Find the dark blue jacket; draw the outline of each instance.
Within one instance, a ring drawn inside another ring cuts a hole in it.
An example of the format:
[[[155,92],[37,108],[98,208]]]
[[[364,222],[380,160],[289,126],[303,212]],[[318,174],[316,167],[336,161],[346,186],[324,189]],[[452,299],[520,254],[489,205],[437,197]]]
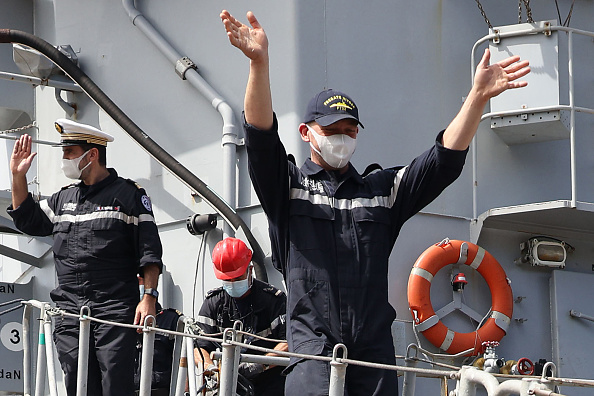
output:
[[[439,134],[433,147],[415,159],[408,166],[381,170],[362,177],[350,163],[347,173],[328,172],[308,159],[300,169],[287,160],[287,155],[278,135],[276,117],[271,131],[261,131],[245,123],[247,143],[249,172],[258,197],[268,218],[274,265],[283,272],[287,287],[288,340],[291,351],[316,355],[330,355],[334,344],[341,342],[347,346],[349,357],[380,361],[393,361],[394,355],[390,329],[396,313],[388,301],[388,285],[387,280],[389,256],[403,223],[432,201],[461,174],[467,151],[455,151],[444,148],[441,143],[443,132]],[[370,348],[379,343],[381,347],[370,354]]]
[[[221,287],[211,290],[207,295],[196,319],[204,334],[221,334],[225,328],[233,328],[235,320],[241,320],[243,331],[263,337],[278,340],[286,340],[286,296],[284,292],[264,282],[254,279],[248,295],[239,299],[231,297]],[[273,349],[278,342],[270,342],[247,336],[245,343]],[[195,345],[211,352],[220,346],[212,342],[203,340],[196,340]],[[245,352],[251,354],[263,354],[258,350],[246,350]]]
[[[90,186],[80,183],[67,186],[41,202],[35,202],[30,194],[18,208],[9,207],[8,212],[12,217],[17,228],[27,234],[37,236],[53,235],[53,251],[59,286],[52,293],[52,299],[61,307],[77,312],[81,305],[89,305],[92,316],[112,313],[119,312],[133,315],[139,299],[137,274],[148,264],[155,264],[162,268],[162,247],[153,215],[150,200],[143,189],[130,180],[120,178],[114,169],[109,169],[110,175],[100,182]]]

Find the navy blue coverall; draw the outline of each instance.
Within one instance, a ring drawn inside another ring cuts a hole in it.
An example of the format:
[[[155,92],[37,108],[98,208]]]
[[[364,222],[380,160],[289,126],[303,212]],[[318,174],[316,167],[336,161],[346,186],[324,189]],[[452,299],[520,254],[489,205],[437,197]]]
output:
[[[443,131],[439,134],[433,147],[415,159],[406,167],[385,169],[362,177],[351,164],[344,174],[327,171],[308,159],[300,169],[289,161],[278,134],[278,125],[275,115],[273,129],[263,131],[245,123],[249,171],[255,190],[269,221],[273,264],[283,273],[287,287],[287,318],[289,351],[331,357],[333,345],[343,342],[348,349],[348,358],[381,363],[396,364],[390,326],[395,318],[395,311],[388,301],[388,259],[403,223],[433,200],[460,175],[467,151],[446,150],[441,143]],[[286,382],[286,395],[328,395],[329,366],[324,362],[292,358]],[[351,364],[347,370],[345,389],[347,395],[393,395],[397,390],[397,377],[394,371],[371,369]]]
[[[88,306],[92,317],[132,325],[139,300],[138,273],[142,275],[143,267],[150,264],[155,264],[162,269],[162,247],[153,215],[150,201],[144,190],[131,181],[119,177],[114,169],[109,169],[109,177],[89,187],[82,182],[65,187],[46,200],[35,202],[31,195],[16,209],[9,207],[8,212],[12,217],[17,228],[27,234],[37,236],[53,235],[53,252],[59,286],[50,293],[51,297],[58,307],[78,315],[82,306]],[[134,359],[137,333],[132,329],[91,322],[88,376],[88,395],[130,395],[134,393]],[[65,375],[67,393],[71,396],[76,394],[79,322],[78,318],[60,317],[55,322],[54,338],[60,362]]]
[[[286,340],[286,296],[284,292],[264,282],[254,279],[249,294],[241,298],[230,297],[222,288],[213,289],[208,293],[196,319],[200,327],[205,334],[214,334],[223,332],[225,328],[231,328],[236,320],[241,320],[244,331],[263,337],[278,340]],[[284,394],[285,377],[281,375],[282,367],[273,367],[263,372],[251,379],[255,389],[255,394],[259,396],[278,396]],[[274,348],[279,341],[271,342],[248,336],[244,339],[245,343],[267,348]],[[195,340],[195,346],[210,352],[221,346],[212,342],[203,340]],[[264,354],[257,350],[244,349],[242,353],[257,354]]]

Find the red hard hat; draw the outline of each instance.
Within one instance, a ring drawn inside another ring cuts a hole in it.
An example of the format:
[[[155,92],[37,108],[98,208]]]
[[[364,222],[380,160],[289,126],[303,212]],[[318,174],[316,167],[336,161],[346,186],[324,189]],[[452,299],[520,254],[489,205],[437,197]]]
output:
[[[239,239],[228,237],[217,243],[212,252],[212,257],[215,276],[219,279],[224,280],[234,279],[244,274],[252,258],[252,253],[245,243]]]

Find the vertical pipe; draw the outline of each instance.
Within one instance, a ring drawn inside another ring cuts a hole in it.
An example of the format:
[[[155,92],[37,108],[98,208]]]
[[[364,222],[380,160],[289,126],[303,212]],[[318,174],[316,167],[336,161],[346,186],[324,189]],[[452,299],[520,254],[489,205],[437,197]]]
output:
[[[183,337],[181,343],[181,349],[180,353],[179,366],[177,372],[175,390],[175,396],[182,396],[185,390],[186,378],[190,379],[189,378],[187,367],[187,352],[186,347],[187,343],[192,343],[192,340],[187,338],[188,337]]]
[[[55,363],[53,342],[46,342],[46,351],[47,371],[50,396],[57,396],[57,387],[56,378]],[[45,334],[52,334],[52,324],[50,316],[46,312],[43,324]]]
[[[231,396],[235,395],[236,389],[236,381],[237,365],[239,358],[238,353],[239,348],[228,342],[230,336],[232,341],[235,341],[236,337],[236,333],[234,329],[228,328],[223,332],[222,355],[220,369],[220,373],[219,396]]]
[[[236,128],[233,122],[234,118],[229,106],[221,106],[220,111],[224,119],[229,121],[225,122],[223,126],[222,146],[223,166],[223,198],[232,209],[236,209],[236,163],[237,159],[236,150],[237,139]],[[225,222],[223,226],[224,237],[234,236],[233,231],[229,224]]]
[[[415,396],[416,377],[416,373],[411,371],[405,371],[403,377],[403,388],[402,392],[403,396]],[[407,349],[405,361],[405,366],[411,368],[416,368],[418,363],[413,357],[409,356],[409,354],[413,348],[413,346],[416,347],[414,344],[410,344]],[[415,356],[417,350],[415,349]]]
[[[332,360],[330,363],[330,373],[329,396],[343,396],[344,392],[347,364],[342,362],[338,362],[338,350],[342,350],[342,358],[347,359],[347,350],[345,344],[336,344],[333,349],[333,353]]]
[[[28,303],[24,303],[23,318],[22,322],[23,324],[22,332],[23,348],[23,379],[24,389],[23,387],[24,396],[31,396],[31,354],[30,331],[30,319],[32,308]]]
[[[441,377],[440,382],[441,380],[441,396],[448,396],[448,388],[447,377]]]
[[[156,321],[154,316],[150,315],[146,315],[144,322],[142,348],[141,369],[139,389],[139,396],[150,396],[151,392],[153,364],[154,346],[155,333],[154,330]]]
[[[223,156],[223,189],[222,198],[232,210],[236,209],[236,160],[237,128],[233,111],[230,107],[215,90],[198,72],[195,68],[186,68],[181,77],[186,80],[203,95],[220,114],[223,120],[223,134],[222,138]],[[163,54],[173,64],[177,65],[182,56],[142,14],[134,5],[134,0],[122,0],[123,6],[133,24],[139,28],[147,37]],[[225,222],[223,229],[225,236],[233,236],[233,230],[229,223]]]
[[[79,337],[78,356],[77,383],[76,396],[86,396],[88,383],[87,381],[88,373],[89,347],[90,331],[90,319],[87,317],[90,316],[90,310],[88,306],[83,306],[80,311],[80,315],[79,319],[80,323]]]
[[[45,329],[43,325],[39,325],[39,340],[37,352],[37,364],[35,384],[35,396],[43,396],[44,392],[45,381],[44,374],[46,368],[45,363]],[[41,306],[40,320],[45,316],[45,306]]]
[[[477,154],[477,138],[476,133],[471,142],[472,173],[472,219],[475,220],[478,218],[478,172],[477,167],[478,163]],[[475,63],[475,53],[477,44],[476,42],[472,49],[471,56],[471,88],[474,83]]]
[[[190,395],[196,395],[197,391],[196,380],[194,354],[194,344],[191,339],[187,339],[186,346],[187,365],[188,369],[187,368],[188,376],[187,374],[189,385],[189,389]]]
[[[573,65],[573,35],[570,30],[568,33],[568,63],[569,85],[570,124],[570,150],[571,184],[571,207],[576,209],[577,203],[577,184],[575,142],[575,113],[574,90]]]
[[[175,336],[172,364],[171,370],[170,387],[169,396],[174,396],[176,389],[176,384],[174,381],[178,376],[178,372],[180,365],[180,359],[181,349],[183,345],[183,337],[178,335]],[[183,315],[178,318],[178,320],[176,328],[176,332],[183,333],[185,325],[184,324],[184,317]]]

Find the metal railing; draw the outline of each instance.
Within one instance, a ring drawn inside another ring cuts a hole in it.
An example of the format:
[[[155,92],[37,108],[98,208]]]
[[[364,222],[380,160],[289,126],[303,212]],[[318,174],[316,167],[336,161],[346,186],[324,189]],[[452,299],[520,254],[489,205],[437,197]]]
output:
[[[88,337],[91,321],[142,330],[143,336],[139,396],[151,396],[151,389],[154,343],[156,333],[168,335],[175,338],[169,396],[183,396],[187,384],[191,396],[205,391],[204,385],[198,387],[196,382],[205,383],[202,370],[197,374],[194,358],[194,340],[204,340],[222,344],[222,352],[212,352],[211,357],[219,363],[219,379],[218,396],[235,396],[239,362],[254,362],[268,365],[287,366],[291,357],[324,361],[330,365],[330,396],[344,396],[345,375],[349,364],[379,369],[397,371],[399,375],[404,375],[402,396],[414,396],[417,377],[440,379],[442,396],[475,396],[477,385],[484,387],[489,396],[500,396],[514,394],[522,396],[536,395],[561,396],[553,391],[556,385],[587,387],[594,389],[594,380],[589,380],[546,377],[546,373],[550,372],[555,375],[556,368],[552,362],[545,363],[542,376],[527,376],[491,374],[470,366],[458,367],[440,364],[447,369],[430,369],[417,367],[418,362],[436,363],[420,359],[416,356],[419,351],[426,356],[434,355],[414,344],[409,345],[406,356],[395,356],[405,360],[405,366],[382,364],[349,359],[347,347],[343,344],[335,345],[332,356],[317,356],[274,350],[241,342],[241,336],[249,333],[242,331],[240,321],[234,327],[225,329],[221,338],[195,333],[197,327],[194,319],[183,316],[179,318],[176,330],[157,328],[154,316],[148,316],[142,326],[111,322],[93,318],[88,307],[82,307],[78,316],[53,307],[49,303],[31,300],[22,302],[25,307],[23,314],[23,362],[24,396],[31,396],[31,350],[30,337],[32,329],[31,315],[34,307],[40,310],[40,319],[35,380],[35,396],[45,395],[45,380],[47,375],[50,396],[58,395],[53,342],[46,342],[46,335],[52,334],[52,317],[65,316],[78,318],[80,322],[79,353],[77,385],[77,396],[84,396],[87,392],[87,365],[89,349]],[[278,355],[269,356],[240,353],[241,348]],[[457,380],[456,388],[448,393],[447,380]]]

